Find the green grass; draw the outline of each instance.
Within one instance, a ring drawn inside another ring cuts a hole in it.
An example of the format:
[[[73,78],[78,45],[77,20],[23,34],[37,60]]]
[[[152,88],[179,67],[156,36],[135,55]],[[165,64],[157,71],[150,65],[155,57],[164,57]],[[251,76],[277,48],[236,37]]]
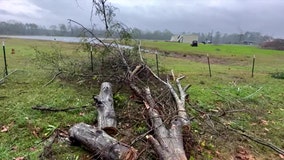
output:
[[[0,159],[12,159],[16,157],[24,156],[30,159],[38,159],[37,157],[42,150],[43,144],[42,140],[45,138],[50,131],[48,126],[54,126],[66,130],[74,123],[81,122],[92,123],[95,116],[95,112],[92,108],[72,110],[73,111],[52,113],[48,112],[42,112],[32,109],[33,106],[40,105],[57,108],[62,108],[88,106],[92,103],[92,95],[98,90],[95,88],[86,88],[83,86],[75,85],[71,85],[65,82],[56,81],[45,87],[43,86],[54,76],[36,66],[33,61],[34,53],[32,47],[36,46],[42,50],[50,50],[50,47],[55,45],[61,47],[65,54],[71,54],[76,47],[77,46],[73,44],[48,42],[46,41],[20,40],[16,39],[6,39],[6,46],[8,69],[9,73],[15,70],[18,70],[5,79],[4,83],[0,85],[0,109],[1,115],[0,122],[0,126],[10,126],[7,132],[0,133],[0,138],[1,142],[0,149]],[[62,147],[57,150],[58,154],[57,157],[62,157],[59,159],[67,159],[69,156],[86,154],[78,151],[78,148],[73,148],[68,145],[62,145]],[[12,56],[9,52],[13,48],[17,51]],[[1,76],[3,71],[2,56],[1,58]],[[78,57],[78,55],[73,56]]]
[[[225,117],[234,124],[250,132],[283,148],[284,112],[284,91],[283,79],[278,79],[271,77],[271,73],[282,73],[284,68],[284,51],[263,50],[255,46],[223,45],[201,45],[198,47],[192,47],[188,44],[183,44],[154,41],[142,41],[143,46],[169,52],[188,55],[192,54],[204,56],[206,61],[206,55],[209,54],[211,58],[226,60],[228,57],[230,63],[220,63],[212,61],[211,65],[212,71],[212,77],[210,78],[208,72],[208,65],[204,62],[199,62],[189,58],[176,58],[167,56],[159,55],[160,67],[164,68],[167,74],[170,69],[173,69],[176,75],[185,75],[186,77],[182,82],[184,85],[188,83],[192,85],[188,92],[190,95],[190,100],[195,103],[202,109],[208,111],[215,110],[219,108],[228,109],[246,109],[246,112],[241,112]],[[33,61],[35,54],[32,47],[37,46],[38,49],[48,51],[52,50],[53,45],[61,48],[64,54],[71,56],[77,59],[82,59],[87,58],[86,53],[77,50],[78,44],[43,41],[12,39],[6,39],[6,45],[8,68],[10,72],[17,70],[6,79],[3,84],[0,84],[0,127],[9,126],[8,132],[0,132],[0,159],[12,159],[16,157],[24,156],[30,159],[36,159],[41,152],[43,147],[43,141],[52,131],[53,127],[58,127],[63,130],[68,130],[72,124],[79,122],[92,123],[96,114],[94,108],[79,109],[66,112],[59,112],[53,113],[34,110],[30,107],[37,105],[41,105],[58,108],[89,106],[92,102],[92,95],[97,94],[99,86],[86,86],[79,83],[68,83],[57,79],[51,84],[44,86],[52,77],[53,75],[35,65]],[[239,145],[249,146],[253,153],[260,153],[258,158],[263,158],[277,157],[278,155],[266,148],[251,142],[246,143],[234,141],[222,141],[219,139],[215,144],[215,150],[222,151],[224,155],[228,155],[233,154],[233,148]],[[55,148],[55,155],[57,159],[74,159],[78,156],[81,160],[88,154],[78,147],[74,147],[64,143],[56,143]],[[256,61],[254,77],[251,76],[252,55],[256,55]],[[153,54],[144,54],[148,63],[154,64],[155,58]],[[3,60],[0,56],[0,68],[2,77],[3,65]],[[138,126],[138,132],[145,130],[144,126]],[[10,54],[11,48],[15,49],[16,54]],[[262,124],[264,119],[269,124]],[[194,128],[201,127],[196,123]]]
[[[229,110],[244,109],[247,111],[229,115],[231,116],[227,119],[237,126],[261,138],[277,145],[283,149],[284,145],[282,138],[284,127],[284,91],[283,79],[276,79],[271,76],[271,73],[282,73],[284,70],[284,51],[279,51],[267,50],[261,49],[255,46],[225,45],[201,45],[198,47],[191,47],[187,44],[182,44],[166,42],[157,42],[143,41],[143,46],[154,48],[160,51],[168,51],[181,54],[196,54],[203,55],[206,60],[206,54],[212,55],[219,60],[225,57],[230,57],[230,63],[211,63],[212,77],[209,77],[207,61],[201,63],[189,58],[177,58],[159,55],[159,65],[168,70],[173,69],[177,75],[185,75],[184,84],[188,83],[192,85],[189,91],[191,101],[196,103],[203,109],[209,111],[213,109],[215,110],[221,108]],[[255,151],[260,159],[278,155],[266,148],[253,142],[248,142],[248,147],[253,146],[252,150]],[[233,148],[238,145],[245,145],[245,144],[227,141],[221,143],[228,147],[230,146]],[[252,61],[253,55],[256,55],[256,59],[254,77],[251,77]],[[229,158],[232,153],[225,149]],[[268,124],[262,124],[263,120],[268,122]],[[151,58],[154,59],[154,55],[150,55]],[[237,63],[242,59],[241,63]],[[220,144],[214,144],[217,146]]]
[[[149,48],[158,49],[158,50],[174,52],[183,53],[204,54],[221,55],[228,56],[232,56],[237,55],[235,56],[241,55],[245,55],[245,56],[257,54],[281,54],[284,52],[282,51],[272,50],[268,50],[262,49],[257,46],[241,45],[235,45],[223,44],[217,45],[205,44],[201,44],[200,43],[198,47],[191,47],[190,44],[184,43],[169,42],[161,41],[151,41],[147,40],[149,41],[142,41],[142,47]]]

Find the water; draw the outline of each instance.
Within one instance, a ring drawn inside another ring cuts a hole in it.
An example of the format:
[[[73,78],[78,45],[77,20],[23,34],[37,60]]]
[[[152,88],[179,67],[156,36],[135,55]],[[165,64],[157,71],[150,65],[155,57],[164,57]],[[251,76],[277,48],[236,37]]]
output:
[[[0,35],[0,38],[15,38],[26,39],[41,40],[56,41],[65,42],[69,42],[78,43],[82,42],[83,39],[87,39],[87,42],[96,44],[100,44],[100,42],[99,41],[94,39],[94,38],[77,37],[69,37],[53,36],[12,36]],[[120,48],[128,49],[132,49],[134,47],[123,45],[119,45]],[[115,39],[110,39],[102,38],[102,40],[113,40]],[[104,44],[108,45],[110,44],[106,43]],[[111,45],[114,46],[116,45]]]
[[[80,42],[85,38],[81,37],[69,37],[53,36],[12,36],[0,35],[0,37],[13,38],[27,39],[40,40],[56,41],[65,42],[71,42],[78,43]],[[91,41],[91,39],[89,38],[86,40]]]

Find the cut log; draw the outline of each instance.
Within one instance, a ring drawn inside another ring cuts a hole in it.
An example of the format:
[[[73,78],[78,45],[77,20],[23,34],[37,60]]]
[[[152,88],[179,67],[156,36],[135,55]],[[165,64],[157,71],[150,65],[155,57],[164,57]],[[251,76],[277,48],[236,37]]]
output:
[[[148,109],[148,113],[154,129],[155,136],[149,135],[145,137],[150,141],[154,148],[157,154],[159,155],[160,159],[167,160],[187,160],[187,158],[184,150],[182,132],[181,133],[182,121],[178,118],[173,120],[170,129],[167,129],[164,124],[158,112],[150,106],[145,102],[146,109],[147,107]]]
[[[98,126],[97,124],[98,129],[101,129],[105,131],[109,134],[113,135],[117,133],[117,127],[116,129],[117,124],[116,117],[113,104],[113,98],[111,85],[109,82],[105,82],[101,84],[101,87],[99,95],[95,96],[94,95],[94,100],[96,103],[96,105],[98,113],[98,120],[97,118]]]
[[[132,160],[137,159],[137,151],[132,147],[118,141],[114,138],[109,135],[103,130],[99,129],[96,127],[83,123],[79,123],[72,126],[69,130],[69,139],[73,142],[78,142],[83,145],[86,149],[94,153],[95,153],[101,157],[107,159]]]

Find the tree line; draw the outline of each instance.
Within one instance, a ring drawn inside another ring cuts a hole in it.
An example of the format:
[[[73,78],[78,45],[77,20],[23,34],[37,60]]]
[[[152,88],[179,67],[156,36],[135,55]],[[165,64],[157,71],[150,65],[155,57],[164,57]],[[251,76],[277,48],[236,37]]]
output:
[[[34,23],[24,23],[12,20],[5,22],[0,22],[0,35],[33,35],[56,36],[88,36],[82,27],[77,25],[65,24],[52,25],[48,27],[39,25]],[[216,44],[259,44],[266,41],[273,39],[273,37],[269,36],[263,35],[259,32],[250,32],[248,31],[244,33],[236,33],[230,34],[224,33],[224,34],[219,31],[215,32],[212,31],[207,33],[187,33],[183,32],[181,35],[191,34],[195,34],[199,37],[198,41],[205,43],[210,42]],[[161,31],[158,30],[154,31],[144,31],[137,28],[133,28],[128,30],[134,39],[139,39],[162,40],[169,40],[174,35],[171,31],[167,30]],[[104,37],[105,31],[103,30],[97,29],[93,32],[99,37]],[[113,38],[119,37],[118,35],[114,33]]]
[[[214,44],[248,44],[246,45],[255,44],[260,44],[262,43],[273,39],[273,37],[265,35],[263,35],[259,32],[252,32],[248,31],[244,33],[240,33],[226,34],[228,33],[223,34],[219,31],[218,31],[214,33],[213,32],[205,33],[194,33],[197,34],[199,38],[199,42],[207,42],[209,41],[213,43]]]
[[[3,35],[36,35],[55,36],[78,36],[83,34],[82,29],[81,27],[68,25],[63,24],[53,25],[49,26],[49,28],[44,27],[46,26],[41,26],[37,24],[33,23],[24,23],[12,20],[10,20],[6,22],[0,22],[0,34]]]

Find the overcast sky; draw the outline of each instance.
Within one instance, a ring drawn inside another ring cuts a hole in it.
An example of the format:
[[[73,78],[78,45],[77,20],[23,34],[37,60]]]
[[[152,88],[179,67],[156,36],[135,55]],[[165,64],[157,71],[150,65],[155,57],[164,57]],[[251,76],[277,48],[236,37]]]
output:
[[[189,32],[204,32],[204,33],[220,31],[222,33],[242,33],[249,31],[259,32],[270,36],[284,38],[284,0],[109,0],[118,10],[116,11],[117,19],[132,28],[135,27],[144,30],[163,30],[167,29],[174,33]],[[36,23],[47,27],[61,23],[67,24],[67,19],[73,19],[87,26],[90,26],[90,16],[92,0],[0,0],[0,21],[15,20],[23,22]]]

